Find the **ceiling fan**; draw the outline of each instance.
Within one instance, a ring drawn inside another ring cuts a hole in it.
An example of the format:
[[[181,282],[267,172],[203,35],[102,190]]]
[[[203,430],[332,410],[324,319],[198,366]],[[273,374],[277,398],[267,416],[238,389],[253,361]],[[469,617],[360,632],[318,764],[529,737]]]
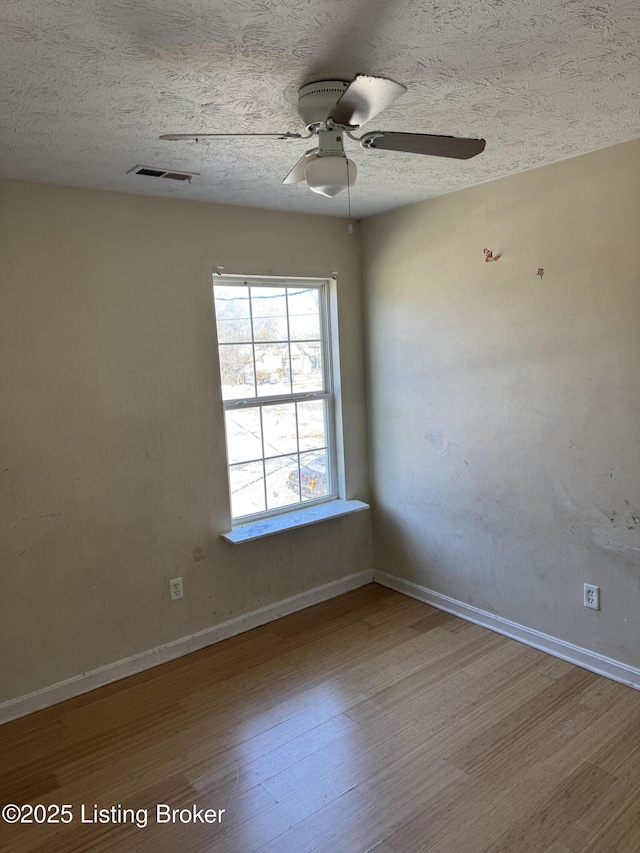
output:
[[[460,159],[468,159],[482,153],[486,140],[437,135],[382,131],[369,132],[359,137],[352,134],[407,91],[406,87],[387,78],[358,74],[351,82],[338,79],[325,79],[303,84],[298,93],[297,113],[306,126],[307,133],[214,133],[161,135],[160,140],[196,140],[214,138],[271,138],[283,140],[317,138],[317,147],[307,150],[283,180],[284,184],[298,183],[305,180],[312,191],[332,198],[354,185],[357,172],[356,164],[346,157],[343,139],[345,134],[369,150],[384,150],[423,154]]]

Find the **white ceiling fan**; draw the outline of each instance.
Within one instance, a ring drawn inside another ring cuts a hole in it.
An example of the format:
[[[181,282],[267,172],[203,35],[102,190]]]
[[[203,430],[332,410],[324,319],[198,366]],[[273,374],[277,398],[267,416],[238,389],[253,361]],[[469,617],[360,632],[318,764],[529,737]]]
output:
[[[357,172],[356,164],[346,157],[343,140],[344,134],[370,150],[386,150],[462,159],[468,159],[481,153],[485,147],[485,140],[437,135],[383,131],[369,132],[359,137],[352,134],[407,91],[406,87],[387,78],[358,74],[351,82],[338,79],[324,79],[308,83],[299,89],[297,111],[308,133],[220,133],[166,134],[159,138],[166,140],[196,140],[216,138],[271,138],[283,140],[306,139],[317,136],[318,144],[303,155],[284,179],[284,185],[306,180],[310,190],[332,198],[354,185]]]

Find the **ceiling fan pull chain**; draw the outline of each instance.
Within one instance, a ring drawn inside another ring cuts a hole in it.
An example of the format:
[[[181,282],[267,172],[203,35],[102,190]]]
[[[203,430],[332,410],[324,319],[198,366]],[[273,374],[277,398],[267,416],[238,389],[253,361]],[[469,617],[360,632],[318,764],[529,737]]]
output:
[[[349,162],[347,158],[345,161],[346,165],[347,175],[347,182],[348,204],[348,226],[347,231],[349,234],[353,233],[353,226],[351,220],[351,205],[350,190],[349,167]]]

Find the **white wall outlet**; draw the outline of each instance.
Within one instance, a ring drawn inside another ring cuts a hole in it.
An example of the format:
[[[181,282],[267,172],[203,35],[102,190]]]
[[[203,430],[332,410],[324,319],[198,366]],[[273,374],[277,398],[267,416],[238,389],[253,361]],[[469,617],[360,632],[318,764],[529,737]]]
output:
[[[178,600],[183,598],[183,582],[181,577],[170,579],[169,583],[170,593],[170,597],[172,601]]]
[[[584,584],[584,606],[588,608],[599,610],[600,608],[600,589],[598,586],[590,584]]]

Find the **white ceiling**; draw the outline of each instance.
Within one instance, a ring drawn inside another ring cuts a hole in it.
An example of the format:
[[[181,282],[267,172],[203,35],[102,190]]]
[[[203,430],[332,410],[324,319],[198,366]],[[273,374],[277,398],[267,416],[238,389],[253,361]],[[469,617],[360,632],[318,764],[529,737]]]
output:
[[[303,131],[294,107],[296,90],[307,78],[323,73],[348,79],[358,72],[388,76],[408,86],[408,93],[364,128],[485,137],[486,151],[469,162],[364,149],[348,140],[347,152],[359,165],[358,181],[352,192],[352,213],[361,217],[640,136],[640,2],[634,0],[309,0],[3,0],[0,9],[0,173],[6,177],[313,213],[347,215],[346,194],[331,200],[311,193],[305,184],[282,186],[281,181],[309,145],[309,141],[235,140],[208,142],[160,142],[160,133]],[[201,173],[191,185],[125,174],[137,164]]]

